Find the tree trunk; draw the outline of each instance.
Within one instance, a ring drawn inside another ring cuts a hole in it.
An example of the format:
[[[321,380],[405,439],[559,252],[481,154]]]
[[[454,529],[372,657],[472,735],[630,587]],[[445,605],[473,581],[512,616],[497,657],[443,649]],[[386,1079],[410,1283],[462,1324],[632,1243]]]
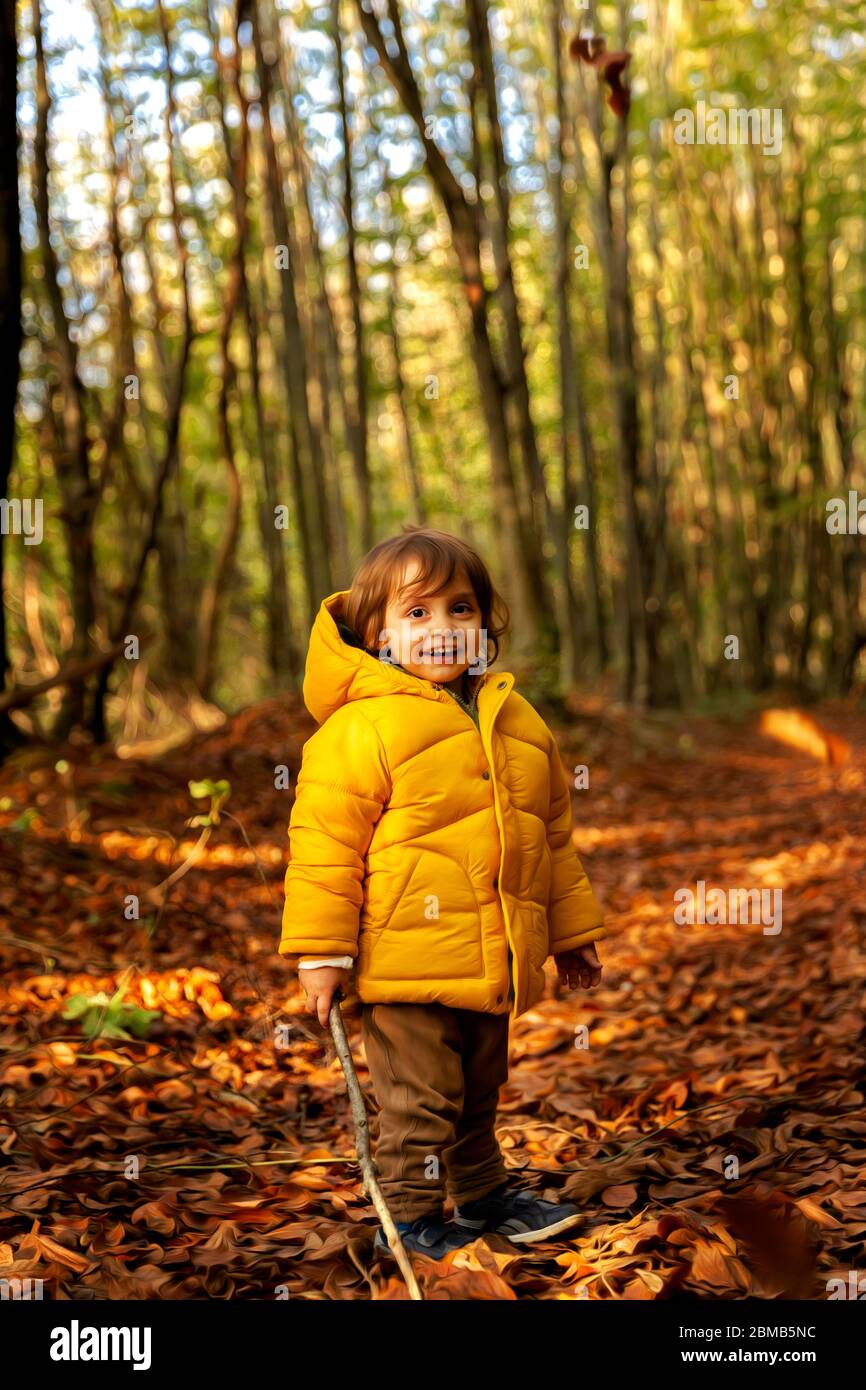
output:
[[[257,71],[261,100],[262,126],[268,172],[268,189],[273,229],[278,245],[286,247],[287,265],[280,270],[281,302],[284,332],[283,373],[291,417],[291,429],[294,442],[292,470],[295,487],[298,529],[304,566],[309,622],[313,622],[322,599],[333,591],[330,557],[330,530],[324,488],[324,465],[318,437],[311,424],[307,392],[308,374],[306,348],[302,332],[295,285],[296,270],[288,217],[270,115],[271,89],[271,69],[264,59],[257,4],[252,4],[251,12]]]
[[[224,115],[223,123],[229,184],[232,191],[235,226],[235,246],[228,273],[219,345],[221,365],[217,416],[220,442],[227,473],[227,506],[221,538],[211,575],[205,585],[201,601],[196,672],[196,682],[204,698],[210,698],[213,686],[219,610],[233,567],[240,527],[241,485],[235,455],[229,413],[230,401],[237,389],[237,373],[231,357],[231,339],[235,316],[245,303],[247,291],[245,272],[245,249],[248,225],[245,191],[249,150],[249,125],[242,110],[237,156],[233,154]],[[244,104],[241,92],[239,30],[242,20],[242,0],[237,0],[231,60],[224,56],[219,45],[215,45],[214,52],[221,79],[230,65],[235,96],[243,110]],[[220,103],[222,110],[226,92],[221,90]]]
[[[797,197],[794,214],[789,227],[798,304],[796,322],[800,358],[806,379],[800,417],[800,433],[805,445],[805,463],[809,478],[808,490],[809,504],[804,523],[805,615],[797,642],[795,632],[790,632],[793,651],[793,680],[805,691],[808,687],[809,655],[817,641],[815,630],[819,617],[825,616],[833,632],[834,593],[842,585],[842,574],[836,563],[841,559],[841,548],[836,547],[825,526],[821,507],[826,483],[817,398],[818,365],[814,351],[814,332],[809,295],[804,225],[806,209],[806,172],[796,120],[791,131],[795,162],[794,174]],[[834,667],[832,637],[823,643],[824,684]],[[839,644],[842,649],[847,645],[843,637]]]
[[[557,311],[562,468],[561,559],[561,580],[566,598],[562,624],[561,677],[566,689],[587,673],[580,652],[580,632],[571,566],[571,547],[574,536],[574,513],[577,497],[571,466],[572,421],[576,426],[581,456],[581,500],[589,512],[584,569],[589,599],[590,625],[597,666],[602,668],[606,661],[606,630],[601,593],[601,579],[597,538],[598,518],[594,479],[594,452],[579,368],[576,357],[570,310],[571,285],[569,243],[571,216],[565,205],[563,174],[566,157],[566,108],[562,61],[562,0],[553,0],[549,14],[550,36],[554,62],[557,131],[551,187],[556,227],[555,295]]]
[[[390,272],[387,318],[394,364],[394,386],[400,417],[403,436],[406,472],[412,504],[413,519],[416,525],[428,525],[428,517],[410,416],[403,369],[402,352],[397,321],[399,286],[398,268],[394,262],[392,246],[392,261]]]
[[[629,211],[627,113],[615,118],[615,137],[608,150],[603,137],[603,88],[600,78],[583,109],[597,149],[599,181],[593,209],[596,239],[602,264],[607,338],[617,439],[617,455],[625,517],[626,616],[627,628],[623,695],[642,702],[648,697],[651,659],[646,607],[651,582],[652,564],[650,545],[640,508],[639,490],[641,484],[640,437],[634,352],[635,334],[629,277],[628,216]],[[619,162],[623,172],[618,218],[613,211],[612,172]]]
[[[249,106],[240,77],[241,54],[237,46],[230,74],[234,95],[241,113],[241,148],[237,162],[233,159],[231,137],[225,113],[227,64],[220,50],[217,36],[211,31],[218,76],[220,114],[228,178],[233,198],[237,236],[242,240],[237,263],[240,283],[239,298],[243,308],[249,349],[250,381],[254,412],[257,451],[262,474],[262,491],[257,507],[269,578],[267,601],[267,651],[269,668],[279,682],[293,684],[299,672],[299,664],[290,623],[288,586],[281,534],[276,525],[276,510],[279,502],[276,481],[277,472],[270,434],[267,428],[261,382],[258,325],[246,268],[246,230],[248,226],[247,179],[250,151]]]
[[[862,545],[858,545],[859,536],[835,537],[842,548],[841,566],[842,582],[832,591],[835,604],[834,632],[844,634],[844,641],[836,637],[831,683],[833,693],[846,694],[855,667],[851,657],[852,647],[857,654],[866,640],[866,632],[861,631],[859,601],[866,562]],[[851,486],[854,461],[854,424],[851,395],[847,377],[845,342],[834,304],[833,245],[828,241],[825,247],[826,316],[828,335],[828,387],[839,457],[843,496]]]
[[[332,18],[339,106],[344,155],[342,200],[347,244],[346,260],[354,337],[353,362],[354,397],[349,418],[349,431],[359,503],[359,525],[362,547],[365,552],[374,544],[374,535],[368,454],[368,413],[365,346],[361,305],[362,299],[357,260],[354,207],[351,134],[349,124],[344,72],[342,41],[340,30],[340,0],[332,0]]]
[[[61,439],[56,459],[58,482],[62,497],[70,572],[70,594],[75,628],[70,653],[74,660],[84,660],[90,651],[91,631],[95,617],[95,577],[93,543],[93,520],[98,498],[91,474],[86,433],[85,392],[78,373],[77,349],[70,331],[58,277],[59,268],[51,236],[48,179],[48,123],[51,104],[42,36],[41,0],[31,0],[36,58],[36,122],[34,140],[34,181],[33,194],[46,295],[53,320],[57,363],[60,380]],[[85,721],[85,689],[83,683],[73,682],[67,689],[55,733],[65,738],[72,726]]]
[[[560,578],[567,593],[569,587],[561,519],[554,514],[539,454],[527,378],[523,329],[509,245],[510,205],[508,178],[499,116],[493,53],[489,28],[488,0],[467,0],[467,15],[473,66],[480,78],[480,87],[484,95],[491,154],[496,213],[492,223],[492,246],[497,278],[497,301],[501,307],[505,332],[507,391],[515,412],[526,487],[530,502],[530,516],[534,537],[527,559],[531,569],[539,608],[548,620],[553,651],[557,650],[560,638],[544,568],[542,549],[545,537],[552,536],[556,548]],[[566,611],[561,608],[560,617],[567,618]]]
[[[338,406],[344,449],[350,456],[351,409],[347,400],[333,308],[328,290],[326,271],[317,228],[310,204],[310,169],[292,100],[295,89],[285,47],[278,47],[278,71],[281,77],[279,88],[280,108],[287,136],[287,148],[290,164],[290,175],[294,180],[297,207],[303,220],[302,236],[296,238],[299,257],[304,243],[311,248],[316,294],[313,310],[313,341],[310,346],[310,355],[316,382],[320,385],[322,445],[330,477],[328,492],[331,510],[331,533],[334,539],[335,569],[339,572],[338,587],[348,587],[352,570],[352,553],[358,561],[362,554],[360,544],[350,551],[340,468],[340,458],[332,425],[331,392]]]
[[[111,645],[116,646],[128,633],[143,587],[148,557],[152,549],[158,548],[162,562],[168,552],[160,542],[160,524],[164,517],[167,489],[177,470],[179,436],[189,358],[194,333],[191,314],[188,251],[183,235],[178,207],[174,171],[174,148],[173,129],[175,108],[170,39],[161,0],[157,0],[158,15],[165,59],[167,96],[165,112],[165,125],[168,154],[168,180],[172,223],[177,246],[183,304],[183,329],[178,358],[174,368],[171,391],[166,394],[166,418],[163,454],[154,482],[149,513],[143,527],[143,538],[126,592],[121,612],[111,632]],[[105,704],[113,660],[100,667],[94,700],[91,728],[97,743],[104,742],[106,735]],[[184,609],[164,605],[170,635],[174,624],[182,624]],[[184,646],[189,642],[188,634],[182,629]],[[165,354],[162,358],[167,373],[170,369]]]
[[[482,272],[477,208],[469,204],[446,159],[428,131],[418,89],[405,44],[397,0],[388,0],[388,13],[395,36],[387,45],[375,15],[364,7],[364,0],[355,0],[362,27],[383,68],[415,124],[424,149],[428,173],[445,208],[451,226],[453,245],[461,268],[471,323],[470,344],[490,450],[494,507],[502,538],[501,572],[506,577],[507,595],[512,608],[514,632],[513,655],[523,660],[537,659],[539,645],[544,647],[544,631],[538,644],[539,617],[531,558],[535,539],[521,517],[510,454],[506,407],[506,388],[495,360],[488,325],[487,294]]]
[[[19,356],[21,341],[21,284],[22,280],[18,184],[17,81],[16,0],[0,0],[0,360],[4,365],[0,378],[0,495],[8,498],[8,485],[15,453],[15,415],[19,374]],[[0,533],[0,696],[5,688],[9,666],[3,597],[4,555],[5,537]],[[5,710],[0,717],[0,762],[22,738]]]

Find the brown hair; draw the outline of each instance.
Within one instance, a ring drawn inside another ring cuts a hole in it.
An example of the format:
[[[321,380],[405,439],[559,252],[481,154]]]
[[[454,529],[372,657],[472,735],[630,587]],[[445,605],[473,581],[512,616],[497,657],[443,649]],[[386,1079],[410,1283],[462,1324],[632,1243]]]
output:
[[[406,572],[411,558],[418,561],[421,570],[411,588],[435,594],[442,591],[461,567],[466,573],[482,615],[482,628],[486,631],[488,644],[487,664],[491,665],[499,655],[500,640],[510,628],[510,615],[507,605],[495,588],[486,565],[474,549],[460,538],[436,529],[406,524],[402,528],[402,534],[380,542],[362,560],[356,572],[345,604],[344,619],[360,638],[366,649],[376,656],[375,644],[383,627],[387,605]]]

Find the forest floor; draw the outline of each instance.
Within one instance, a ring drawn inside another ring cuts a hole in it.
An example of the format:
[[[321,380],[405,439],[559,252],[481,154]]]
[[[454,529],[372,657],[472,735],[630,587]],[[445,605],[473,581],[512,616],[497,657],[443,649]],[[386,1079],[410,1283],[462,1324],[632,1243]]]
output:
[[[611,707],[581,705],[557,734],[566,767],[588,764],[591,788],[575,794],[575,843],[607,915],[603,984],[593,993],[560,994],[551,964],[547,996],[512,1025],[510,1081],[501,1091],[498,1131],[508,1166],[539,1191],[579,1201],[586,1219],[550,1243],[522,1250],[499,1238],[482,1238],[438,1264],[415,1261],[427,1297],[505,1299],[828,1298],[828,1280],[862,1268],[866,1217],[866,713],[826,704],[811,713],[852,746],[848,762],[830,766],[760,735],[755,719],[632,718]],[[218,729],[151,762],[80,749],[20,752],[0,772],[0,1277],[42,1278],[49,1299],[405,1298],[403,1280],[371,1257],[376,1217],[361,1189],[348,1101],[331,1040],[305,1010],[295,974],[276,953],[291,792],[274,789],[274,768],[285,763],[294,779],[311,722],[300,704],[256,704]],[[766,934],[760,924],[675,926],[674,892],[702,880],[709,886],[783,889],[783,930]],[[144,1038],[87,1037],[81,1019],[61,1017],[70,997],[122,987],[125,1002],[158,1012]],[[228,779],[227,812],[158,912],[148,894],[183,863],[201,832],[185,823],[207,804],[191,800],[188,780]],[[350,1041],[377,1128],[356,1018],[347,1012]]]

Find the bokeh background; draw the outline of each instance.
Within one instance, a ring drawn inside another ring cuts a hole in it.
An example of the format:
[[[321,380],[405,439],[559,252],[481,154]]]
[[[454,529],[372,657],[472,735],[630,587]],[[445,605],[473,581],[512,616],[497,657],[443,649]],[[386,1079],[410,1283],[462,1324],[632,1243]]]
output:
[[[581,8],[564,0],[421,0],[410,7],[305,0],[128,4],[95,0],[18,4],[19,212],[10,185],[15,49],[4,47],[5,107],[3,493],[44,500],[44,542],[3,537],[6,683],[17,691],[90,661],[85,677],[18,704],[9,717],[18,731],[60,738],[77,728],[126,743],[172,740],[277,689],[298,689],[310,623],[323,596],[348,585],[361,555],[407,520],[466,535],[486,556],[515,616],[509,659],[535,695],[591,686],[652,706],[734,705],[778,684],[805,698],[862,688],[866,614],[863,538],[827,535],[825,502],[864,485],[863,5],[684,0]],[[767,108],[783,133],[777,154],[754,144],[677,144],[675,113],[701,103],[724,110]],[[20,376],[16,391],[15,239],[23,243]],[[139,657],[92,663],[129,633],[140,637]]]

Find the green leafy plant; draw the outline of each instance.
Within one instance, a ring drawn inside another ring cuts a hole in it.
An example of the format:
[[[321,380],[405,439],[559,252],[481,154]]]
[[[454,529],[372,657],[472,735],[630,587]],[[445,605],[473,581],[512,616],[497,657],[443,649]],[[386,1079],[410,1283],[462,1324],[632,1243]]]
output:
[[[220,824],[220,812],[230,794],[230,783],[224,779],[214,781],[210,778],[197,781],[189,781],[188,786],[191,796],[197,799],[210,798],[210,805],[208,811],[190,818],[186,823],[190,827],[200,828],[201,834],[185,860],[161,883],[152,890],[151,896],[159,905],[152,929],[147,929],[150,936],[159,924],[171,887],[190,870],[202,854],[215,827]]]
[[[135,1038],[146,1038],[151,1023],[160,1016],[159,1011],[147,1010],[121,1001],[126,987],[125,975],[114,994],[109,995],[103,991],[73,994],[69,998],[62,1014],[65,1020],[79,1019],[84,1036],[92,1039],[99,1036],[128,1040]]]
[[[199,799],[209,797],[211,804],[208,812],[194,817],[188,822],[190,826],[207,827],[218,825],[220,820],[220,812],[230,794],[230,784],[225,778],[215,782],[209,778],[199,781],[188,781],[189,792],[194,798]]]

